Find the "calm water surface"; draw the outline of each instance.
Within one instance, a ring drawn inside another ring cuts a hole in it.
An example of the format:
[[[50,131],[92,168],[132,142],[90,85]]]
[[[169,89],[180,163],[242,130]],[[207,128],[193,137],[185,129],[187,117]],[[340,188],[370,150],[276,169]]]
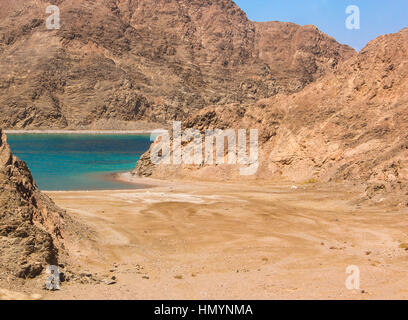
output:
[[[150,148],[150,135],[87,135],[65,134],[8,134],[8,141],[14,154],[27,163],[40,189],[45,190],[110,190],[140,188],[141,186],[114,181],[109,176],[113,173],[131,171],[142,154]]]

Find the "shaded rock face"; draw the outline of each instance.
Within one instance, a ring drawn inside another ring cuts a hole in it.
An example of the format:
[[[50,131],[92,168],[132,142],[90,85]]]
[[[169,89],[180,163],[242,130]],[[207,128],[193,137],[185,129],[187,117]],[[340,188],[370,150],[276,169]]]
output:
[[[202,131],[208,128],[255,128],[259,129],[260,166],[256,175],[250,179],[285,180],[300,182],[348,182],[364,185],[364,198],[379,203],[386,201],[396,205],[404,206],[408,205],[408,118],[407,114],[408,102],[408,28],[398,33],[379,37],[371,42],[356,56],[341,64],[337,70],[313,82],[296,94],[280,94],[267,99],[262,99],[246,107],[235,105],[206,107],[185,121],[185,127],[197,128]],[[142,157],[135,170],[136,174],[160,178],[177,177],[196,177],[202,179],[246,179],[238,174],[237,168],[215,166],[182,166],[167,168],[163,165],[152,166],[148,153]]]
[[[62,212],[48,197],[40,193],[36,186],[32,176],[25,163],[12,155],[5,136],[0,129],[0,270],[2,275],[9,274],[22,278],[31,278],[40,274],[47,265],[57,264],[58,252],[56,243],[61,236]]]
[[[296,92],[328,71],[334,69],[339,62],[355,54],[353,49],[339,44],[313,27],[305,27],[284,23],[254,23],[230,0],[130,0],[98,0],[20,1],[0,0],[2,9],[0,25],[0,126],[7,128],[97,128],[108,120],[120,123],[144,120],[153,123],[165,123],[173,119],[183,119],[207,105],[223,105],[235,103],[246,105],[281,92]],[[62,25],[60,30],[47,30],[45,26],[46,14],[45,9],[50,3],[59,5]]]

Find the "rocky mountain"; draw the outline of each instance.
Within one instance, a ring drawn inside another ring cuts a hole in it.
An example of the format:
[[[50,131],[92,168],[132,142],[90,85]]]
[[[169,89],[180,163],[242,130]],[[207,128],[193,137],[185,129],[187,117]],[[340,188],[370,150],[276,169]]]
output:
[[[365,199],[370,199],[376,203],[387,202],[402,206],[408,205],[408,120],[407,112],[408,102],[408,28],[395,34],[385,35],[373,40],[357,55],[344,62],[334,71],[311,83],[299,92],[292,94],[281,94],[265,99],[261,99],[247,107],[232,104],[224,107],[216,106],[204,108],[184,122],[184,128],[197,128],[202,132],[208,128],[257,128],[259,132],[260,166],[255,176],[249,179],[293,181],[298,183],[331,182],[346,182],[362,185]],[[172,177],[209,178],[223,180],[248,179],[238,175],[238,167],[224,166],[169,166],[165,165],[153,166],[150,161],[149,153],[146,153],[138,164],[134,174],[164,178]]]
[[[244,12],[230,0],[0,0],[0,125],[4,128],[105,128],[114,129],[137,127],[147,123],[162,125],[173,119],[184,119],[193,113],[209,105],[223,105],[238,103],[244,106],[279,93],[295,93],[334,68],[341,62],[355,55],[355,50],[338,43],[312,26],[300,26],[281,22],[257,23],[248,20]],[[45,25],[47,17],[46,8],[51,3],[60,8],[60,30],[48,30]]]
[[[9,275],[24,278],[31,278],[40,274],[47,265],[53,265],[57,264],[64,223],[70,220],[62,210],[55,206],[51,199],[39,191],[31,174],[25,163],[14,156],[11,152],[5,136],[0,129],[0,257],[0,271],[3,279]]]

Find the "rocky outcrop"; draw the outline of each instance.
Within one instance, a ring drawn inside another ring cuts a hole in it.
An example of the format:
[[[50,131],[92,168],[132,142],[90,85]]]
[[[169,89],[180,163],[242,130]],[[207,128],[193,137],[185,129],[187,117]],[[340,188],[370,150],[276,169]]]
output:
[[[267,99],[263,99],[247,107],[232,105],[225,107],[216,106],[203,109],[185,121],[184,126],[198,129],[202,131],[208,128],[255,128],[259,129],[260,165],[257,174],[249,179],[281,180],[300,182],[347,182],[364,185],[363,197],[376,203],[389,202],[395,205],[404,206],[408,204],[408,119],[407,115],[408,97],[408,28],[394,34],[382,36],[369,43],[359,54],[343,63],[337,70],[310,84],[301,91],[294,94],[280,94]],[[196,177],[202,179],[248,179],[239,175],[237,168],[221,166],[175,166],[165,169],[166,165],[153,166],[147,153],[138,164],[134,174],[147,175],[160,178],[177,177]]]
[[[235,103],[246,105],[275,94],[296,92],[328,71],[336,68],[337,64],[355,54],[354,50],[335,41],[312,26],[303,27],[286,23],[255,23],[247,19],[246,14],[230,0],[131,0],[88,0],[22,1],[0,0],[2,10],[0,24],[0,124],[3,128],[41,128],[45,129],[70,128],[129,128],[126,123],[146,122],[164,124],[173,119],[184,119],[196,111],[209,105],[224,105]],[[45,26],[46,14],[45,9],[52,2],[60,7],[61,30],[47,30]]]
[[[25,163],[14,156],[11,152],[5,136],[0,129],[0,256],[0,271],[2,276],[9,275],[24,278],[33,278],[40,274],[47,265],[57,265],[60,243],[65,218],[65,213],[60,209],[45,195],[39,191],[31,174]]]
[[[293,23],[273,21],[269,22],[255,22],[257,56],[268,65],[271,73],[280,85],[281,89],[278,93],[294,93],[299,91],[309,84],[337,67],[339,63],[356,55],[356,52],[348,46],[339,44],[335,39],[321,32],[313,25],[300,26]]]

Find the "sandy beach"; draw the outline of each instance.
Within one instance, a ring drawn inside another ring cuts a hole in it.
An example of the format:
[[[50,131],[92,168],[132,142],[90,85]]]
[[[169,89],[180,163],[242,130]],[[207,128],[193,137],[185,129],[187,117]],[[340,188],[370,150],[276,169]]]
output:
[[[153,186],[148,189],[122,191],[46,192],[51,198],[77,220],[94,230],[76,243],[69,244],[73,271],[89,276],[81,283],[77,281],[64,282],[60,291],[48,292],[42,290],[43,283],[39,279],[29,293],[42,294],[44,299],[379,299],[408,299],[407,281],[408,253],[403,247],[408,242],[407,225],[407,211],[396,212],[382,208],[363,207],[350,204],[354,193],[335,190],[322,190],[314,186],[270,185],[245,185],[158,181],[141,179],[145,183]],[[345,285],[346,269],[350,265],[358,266],[361,273],[361,290],[348,290]]]

